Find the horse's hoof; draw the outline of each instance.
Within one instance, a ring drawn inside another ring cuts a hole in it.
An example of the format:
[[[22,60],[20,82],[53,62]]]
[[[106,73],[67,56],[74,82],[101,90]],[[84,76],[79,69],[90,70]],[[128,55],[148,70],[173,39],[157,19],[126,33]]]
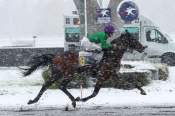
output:
[[[80,97],[78,97],[74,100],[76,101],[80,101],[81,100]]]
[[[29,105],[34,103],[33,100],[29,100],[27,104]]]
[[[146,92],[142,91],[141,94],[142,95],[147,95]]]
[[[33,100],[29,100],[27,104],[29,105],[37,102]]]
[[[72,104],[73,108],[76,108],[76,101],[73,101]]]

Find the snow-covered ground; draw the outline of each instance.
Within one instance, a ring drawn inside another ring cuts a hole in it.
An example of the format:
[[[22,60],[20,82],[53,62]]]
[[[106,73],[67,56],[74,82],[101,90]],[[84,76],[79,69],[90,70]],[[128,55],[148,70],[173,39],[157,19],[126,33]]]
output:
[[[25,78],[23,77],[22,76],[19,70],[15,68],[1,68],[0,71],[0,108],[11,109],[31,108],[52,107],[59,107],[63,108],[67,105],[71,106],[71,102],[65,94],[59,90],[50,90],[46,91],[42,97],[39,101],[39,102],[33,105],[27,105],[28,100],[34,98],[37,94],[40,89],[43,82],[42,78],[41,77],[41,70],[38,71],[34,73],[30,76]],[[169,67],[169,79],[166,81],[152,81],[152,83],[148,86],[142,88],[147,92],[147,96],[140,95],[139,91],[135,89],[131,90],[125,90],[110,88],[103,88],[97,96],[93,99],[92,99],[85,103],[78,103],[78,107],[104,106],[108,107],[109,106],[136,106],[159,105],[175,105],[175,77],[174,70],[175,72],[175,67]],[[80,96],[81,91],[79,90],[81,89],[69,89],[69,90],[75,97]],[[83,95],[84,97],[91,94],[93,90],[93,88],[86,88],[88,89],[83,89]]]
[[[46,0],[42,2],[38,0],[29,1],[23,1],[21,0],[17,2],[10,0],[11,1],[4,0],[0,0],[1,23],[0,32],[0,47],[11,46],[13,41],[17,39],[21,40],[28,38],[34,42],[36,47],[63,47],[64,43],[64,37],[63,18],[60,18],[63,13],[58,11],[66,10],[64,12],[65,16],[67,12],[71,11],[75,9],[68,5],[63,8],[58,7],[61,2],[58,0]],[[40,89],[43,82],[41,75],[41,69],[29,77],[23,78],[19,70],[15,68],[0,68],[0,108],[32,108],[53,106],[54,107],[63,107],[66,105],[71,103],[65,94],[59,90],[49,90],[45,92],[45,93],[39,101],[39,102],[33,105],[27,105],[28,100],[34,98],[37,94]],[[119,106],[158,105],[175,105],[175,67],[169,67],[169,79],[166,81],[154,81],[148,86],[143,88],[148,94],[145,96],[140,95],[138,90],[124,90],[109,88],[103,88],[97,96],[89,101],[85,103],[78,103],[78,107],[86,107],[103,105],[104,106]],[[135,0],[139,6],[142,13],[146,15],[150,18],[155,22],[160,25],[160,27],[172,34],[172,36],[175,40],[175,32],[173,31],[175,27],[173,18],[175,15],[173,15],[174,9],[174,1],[170,0],[164,4],[165,0],[151,0],[147,1]],[[91,94],[94,88],[89,88],[87,89],[83,89],[83,97]],[[70,91],[75,97],[80,96],[81,91],[78,89],[70,89]],[[161,13],[158,13],[155,9],[155,5]],[[171,5],[170,9],[163,8],[165,7]],[[37,36],[38,37],[33,41],[33,36]],[[20,10],[25,8],[28,10]],[[68,2],[70,0],[63,0]],[[168,16],[166,13],[170,12]],[[73,9],[65,9],[67,8],[71,8]],[[152,3],[150,7],[150,2]],[[38,12],[33,12],[35,10]],[[40,14],[39,16],[36,14]]]

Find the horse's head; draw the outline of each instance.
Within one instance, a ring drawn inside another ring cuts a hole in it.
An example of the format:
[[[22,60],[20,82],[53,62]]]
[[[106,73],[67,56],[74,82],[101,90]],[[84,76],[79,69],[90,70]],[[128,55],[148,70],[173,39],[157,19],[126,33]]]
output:
[[[128,49],[135,50],[139,52],[143,52],[144,50],[147,46],[144,46],[136,39],[129,33],[124,33],[126,34],[123,34],[118,38],[114,40],[113,40],[112,44],[116,46],[116,47],[119,46],[120,46],[124,49]]]
[[[126,34],[127,38],[129,42],[129,46],[128,44],[129,48],[130,49],[135,50],[141,53],[142,52],[146,49],[144,48],[147,48],[147,46],[143,46],[139,41],[140,40],[135,39],[134,37],[129,34]]]

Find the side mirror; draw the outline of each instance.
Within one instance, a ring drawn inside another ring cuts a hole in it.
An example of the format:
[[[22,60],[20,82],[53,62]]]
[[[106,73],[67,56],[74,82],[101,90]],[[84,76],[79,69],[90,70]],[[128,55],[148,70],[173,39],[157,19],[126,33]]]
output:
[[[165,42],[163,43],[168,43],[168,41],[165,37]]]

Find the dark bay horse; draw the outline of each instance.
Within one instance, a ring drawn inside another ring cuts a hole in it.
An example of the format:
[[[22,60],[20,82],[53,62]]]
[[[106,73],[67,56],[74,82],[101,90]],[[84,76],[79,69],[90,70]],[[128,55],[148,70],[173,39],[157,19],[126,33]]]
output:
[[[25,77],[29,75],[36,70],[41,67],[49,66],[51,71],[51,74],[49,78],[43,85],[37,96],[32,100],[29,100],[28,104],[32,104],[38,102],[38,101],[42,95],[52,84],[58,80],[63,79],[59,87],[58,88],[62,91],[69,97],[72,102],[73,107],[76,107],[76,101],[87,101],[87,100],[96,96],[102,86],[103,82],[114,76],[115,76],[117,80],[117,72],[119,71],[121,63],[121,58],[122,60],[123,54],[128,50],[126,49],[131,49],[135,50],[139,52],[143,52],[145,48],[139,41],[133,38],[130,34],[127,33],[123,34],[119,37],[113,40],[111,43],[114,47],[112,49],[108,51],[108,55],[107,57],[103,57],[101,62],[98,65],[97,70],[97,74],[96,74],[98,78],[93,92],[92,95],[89,96],[81,99],[78,97],[75,99],[72,95],[66,88],[67,84],[72,80],[74,73],[82,73],[83,71],[87,71],[87,67],[80,67],[79,64],[79,56],[77,52],[69,51],[62,53],[58,55],[46,54],[36,57],[33,58],[29,64],[29,68],[25,69],[23,69],[24,71],[23,73]],[[142,95],[146,94],[144,90],[139,86],[136,85],[136,88],[140,90]],[[88,71],[92,69],[91,65],[89,69],[88,67]]]

